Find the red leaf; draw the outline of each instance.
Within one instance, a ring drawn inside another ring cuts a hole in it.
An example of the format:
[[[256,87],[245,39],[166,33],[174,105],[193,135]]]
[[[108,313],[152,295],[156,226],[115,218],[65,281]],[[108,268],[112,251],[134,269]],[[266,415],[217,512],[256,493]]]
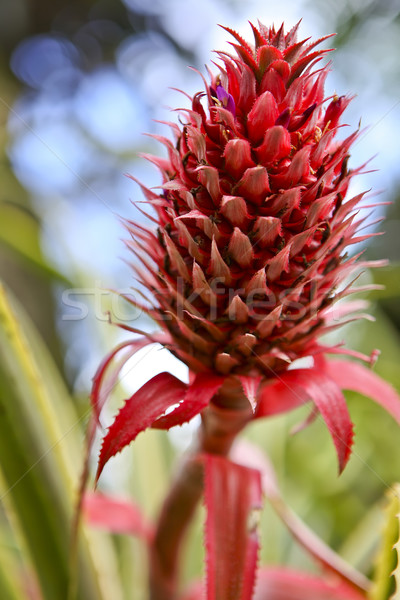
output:
[[[286,411],[301,405],[308,400],[312,400],[324,419],[330,432],[337,451],[339,466],[339,472],[342,472],[350,456],[353,439],[353,428],[344,397],[340,389],[333,379],[317,368],[290,370],[279,377],[279,381],[263,389],[257,417]]]
[[[167,409],[183,399],[187,385],[169,373],[163,372],[150,380],[128,399],[117,415],[103,440],[100,454],[96,480],[97,481],[107,461],[135,439],[140,432],[151,426],[156,419]]]
[[[124,341],[114,348],[103,360],[99,366],[93,379],[93,384],[90,398],[93,411],[98,424],[100,413],[118,378],[120,371],[129,359],[138,351],[147,345],[154,343],[166,343],[170,338],[163,333],[156,333],[149,336],[132,340]],[[114,358],[124,349],[127,351],[117,365],[109,372],[110,366]]]
[[[206,529],[207,575],[207,600],[251,600],[253,592],[259,544],[257,529],[257,512],[261,507],[261,476],[259,471],[238,465],[222,457],[207,454],[205,473],[205,501],[207,509]]]
[[[255,412],[257,405],[257,400],[258,392],[262,377],[243,376],[239,376],[239,379],[246,397],[249,401],[252,408],[253,412]]]
[[[254,600],[366,600],[366,595],[356,590],[351,586],[337,579],[317,577],[317,576],[280,567],[270,568],[262,569],[259,574]]]
[[[326,423],[334,442],[336,448],[339,464],[339,472],[341,473],[346,465],[351,453],[351,448],[353,441],[353,427],[347,407],[345,399],[340,389],[335,382],[323,373],[313,372],[312,377],[306,371],[301,373],[299,369],[298,382],[309,395],[317,407]]]
[[[255,593],[253,600],[366,600],[367,596],[363,593],[356,590],[351,586],[337,579],[330,577],[322,578],[324,577],[289,569],[282,567],[268,567],[261,570],[258,575]],[[201,583],[195,582],[180,600],[204,600],[205,596],[203,587]]]
[[[315,64],[322,59],[324,54],[333,51],[333,49],[327,49],[323,50],[318,50],[312,53],[302,57],[298,59],[296,63],[292,66],[291,71],[291,75],[287,83],[287,87],[297,78],[298,78],[307,66],[314,61]]]
[[[291,374],[297,371],[287,371],[285,374],[280,376],[280,379],[276,379],[262,386],[259,395],[259,402],[255,417],[258,418],[266,416],[271,416],[287,412],[301,406],[311,399],[304,389],[295,387],[295,378]]]
[[[105,495],[97,493],[86,493],[83,500],[83,511],[87,521],[92,525],[114,533],[131,534],[149,540],[152,535],[152,529],[144,517],[140,509],[131,501],[109,497]]]
[[[168,429],[174,426],[182,424],[189,421],[203,410],[209,403],[214,395],[216,394],[226,378],[213,375],[209,373],[201,373],[196,375],[193,381],[189,386],[186,392],[183,402],[169,414],[161,417],[152,424],[152,427],[156,429]]]
[[[281,499],[277,478],[272,463],[269,458],[260,447],[245,439],[241,438],[237,438],[234,443],[229,454],[231,460],[240,465],[260,471],[261,475],[262,488],[265,496],[269,499],[276,498],[280,501]]]
[[[246,50],[249,55],[253,55],[253,51],[251,47],[241,35],[237,32],[231,28],[226,26],[219,25],[220,27],[226,31],[236,39],[242,47]]]
[[[292,511],[283,498],[279,489],[276,475],[272,464],[266,455],[259,448],[246,440],[241,439],[236,441],[230,453],[232,460],[246,466],[258,469],[261,474],[263,491],[278,516],[286,526],[293,537],[314,559],[350,585],[358,588],[362,591],[368,590],[370,586],[369,580],[335,552],[320,538]]]
[[[189,587],[185,592],[184,595],[179,597],[179,600],[204,600],[205,596],[203,582],[201,581],[196,581],[191,583]]]
[[[152,342],[145,338],[136,340],[130,340],[123,342],[113,349],[103,360],[99,366],[93,379],[93,383],[90,400],[97,421],[99,421],[100,412],[114,385],[121,369],[133,354],[145,346]],[[112,373],[107,382],[106,378],[107,372],[110,365],[113,360],[120,351],[129,348],[130,350]]]
[[[400,424],[400,397],[393,387],[368,368],[358,363],[338,360],[339,361],[327,361],[323,367],[324,371],[343,389],[352,390],[371,398],[380,405]]]

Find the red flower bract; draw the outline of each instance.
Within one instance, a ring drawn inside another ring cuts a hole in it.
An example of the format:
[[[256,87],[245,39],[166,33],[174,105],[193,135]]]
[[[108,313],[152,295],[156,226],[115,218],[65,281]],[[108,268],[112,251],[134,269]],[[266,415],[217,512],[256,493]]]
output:
[[[205,91],[194,96],[191,109],[183,111],[187,121],[181,128],[171,123],[175,141],[156,136],[168,149],[168,160],[147,156],[161,170],[163,194],[158,195],[147,189],[146,197],[157,213],[157,233],[132,222],[126,223],[134,241],[130,246],[146,269],[133,267],[151,295],[150,313],[170,335],[170,350],[195,372],[206,369],[221,374],[258,374],[268,378],[286,369],[294,359],[317,352],[316,338],[331,328],[328,309],[341,295],[337,287],[358,266],[354,257],[348,258],[346,248],[357,240],[355,233],[361,221],[357,221],[355,209],[363,195],[344,201],[350,180],[357,171],[348,171],[349,150],[357,132],[337,142],[339,117],[349,102],[349,98],[324,99],[324,83],[329,68],[312,70],[328,50],[313,50],[324,38],[311,44],[296,41],[296,27],[286,34],[262,26],[254,28],[255,46],[251,46],[229,28],[237,43],[233,43],[238,58],[219,51],[222,66]]]
[[[232,44],[237,56],[218,51],[219,71],[191,101],[190,109],[181,109],[181,126],[169,123],[175,139],[153,136],[167,147],[168,158],[145,155],[161,172],[160,194],[140,184],[153,213],[150,227],[126,220],[126,226],[133,239],[126,243],[135,256],[132,269],[148,292],[147,304],[139,305],[162,327],[163,333],[146,334],[148,343],[160,342],[188,366],[193,376],[189,386],[159,375],[127,401],[104,440],[99,466],[98,476],[106,461],[150,425],[164,429],[184,422],[205,409],[210,401],[226,408],[226,395],[247,397],[256,416],[278,413],[310,400],[314,403],[313,416],[319,411],[327,423],[337,450],[341,470],[348,460],[353,433],[345,401],[332,368],[322,357],[326,351],[339,352],[338,348],[327,348],[318,344],[318,337],[343,323],[339,317],[360,308],[360,301],[333,308],[335,302],[357,290],[343,283],[361,266],[380,264],[357,261],[358,256],[347,253],[348,247],[369,236],[356,234],[364,220],[356,215],[363,194],[346,199],[351,178],[362,169],[348,169],[349,151],[359,132],[339,137],[341,115],[351,100],[347,96],[324,98],[324,85],[329,67],[315,68],[329,50],[314,49],[330,35],[311,43],[296,40],[297,25],[288,32],[253,24],[254,46],[226,27],[235,40]],[[96,374],[92,398],[97,416],[104,400],[106,370],[118,350],[111,353]],[[314,369],[287,371],[292,362],[304,356],[315,356]],[[394,394],[385,406],[398,419],[398,404]],[[133,340],[128,356],[145,342]],[[372,394],[379,403],[377,377]],[[135,407],[141,405],[145,396],[147,407],[141,407],[141,420]],[[362,367],[356,365],[355,390]],[[163,412],[177,403],[181,404],[163,417]],[[161,381],[170,381],[164,394]],[[180,391],[173,402],[171,389]],[[369,361],[368,357],[353,352],[354,356]],[[120,347],[129,349],[129,341]]]

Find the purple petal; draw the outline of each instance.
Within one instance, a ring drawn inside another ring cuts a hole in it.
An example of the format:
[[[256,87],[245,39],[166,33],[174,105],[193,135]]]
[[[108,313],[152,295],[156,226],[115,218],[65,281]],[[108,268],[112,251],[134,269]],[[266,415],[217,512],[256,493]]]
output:
[[[234,117],[236,113],[236,108],[234,100],[231,94],[230,94],[224,89],[222,85],[218,84],[216,90],[217,97],[220,102],[221,102],[222,106],[231,112]]]

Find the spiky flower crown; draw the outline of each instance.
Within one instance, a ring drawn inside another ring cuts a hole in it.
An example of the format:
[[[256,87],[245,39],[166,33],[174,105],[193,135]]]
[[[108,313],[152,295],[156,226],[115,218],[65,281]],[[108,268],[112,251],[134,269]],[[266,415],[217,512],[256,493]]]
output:
[[[341,282],[357,267],[355,256],[347,257],[346,248],[363,238],[354,236],[362,220],[356,221],[355,210],[363,194],[344,202],[350,180],[359,170],[348,170],[349,149],[358,132],[338,141],[339,118],[350,101],[349,97],[324,98],[324,84],[329,67],[313,70],[313,66],[330,50],[314,50],[327,36],[307,45],[307,40],[296,42],[297,26],[285,34],[282,26],[278,31],[260,24],[259,28],[252,26],[256,44],[252,46],[232,30],[225,28],[235,39],[236,58],[224,52],[217,53],[223,65],[206,89],[192,97],[192,109],[180,111],[187,116],[182,127],[170,123],[176,141],[154,135],[168,149],[168,159],[145,156],[158,166],[163,178],[162,194],[143,188],[148,202],[156,211],[157,232],[130,221],[127,225],[134,241],[128,244],[146,270],[134,268],[151,295],[151,308],[146,309],[170,336],[169,348],[195,372],[209,369],[218,373],[256,373],[268,377],[287,368],[293,360],[317,351],[316,338],[337,325],[329,321],[332,304],[349,291],[338,291]]]
[[[162,332],[150,334],[125,325],[126,329],[143,336],[122,343],[106,357],[96,373],[91,398],[97,418],[110,389],[108,375],[114,382],[122,365],[135,351],[149,343],[159,342],[190,367],[191,377],[188,386],[167,372],[155,376],[127,401],[104,438],[99,462],[98,477],[105,463],[148,426],[167,429],[208,411],[243,406],[241,400],[249,401],[255,418],[287,411],[311,400],[314,404],[308,423],[319,413],[324,418],[335,443],[341,470],[349,458],[353,435],[352,425],[341,388],[352,388],[374,398],[400,422],[400,406],[396,392],[365,367],[354,362],[325,360],[324,353],[345,353],[372,363],[373,358],[338,347],[327,347],[318,342],[318,337],[342,324],[342,318],[361,306],[350,302],[333,308],[334,302],[360,289],[344,283],[360,266],[384,264],[357,260],[359,255],[346,254],[348,247],[369,237],[358,233],[364,220],[356,215],[363,194],[345,199],[352,177],[363,169],[348,169],[349,150],[359,131],[339,139],[339,119],[352,98],[346,96],[325,98],[323,89],[329,66],[314,68],[329,50],[314,49],[330,35],[311,43],[296,40],[297,25],[285,34],[283,26],[278,29],[251,25],[256,43],[250,45],[237,33],[225,27],[235,40],[232,44],[237,56],[217,51],[219,74],[210,74],[210,85],[204,79],[205,91],[192,96],[190,109],[180,109],[181,125],[169,123],[176,140],[153,136],[167,147],[167,158],[144,155],[159,168],[163,181],[158,190],[147,188],[138,181],[152,210],[150,228],[129,220],[125,222],[132,239],[126,243],[135,256],[132,267],[148,294],[144,305],[126,296],[159,323]],[[295,359],[313,355],[314,367],[288,369]],[[115,371],[108,369],[115,356],[127,352]]]

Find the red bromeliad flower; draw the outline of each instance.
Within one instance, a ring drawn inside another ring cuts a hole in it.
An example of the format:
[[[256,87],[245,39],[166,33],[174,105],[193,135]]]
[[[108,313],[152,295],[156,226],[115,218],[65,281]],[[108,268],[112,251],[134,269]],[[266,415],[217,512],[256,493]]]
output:
[[[309,421],[320,413],[326,422],[335,444],[341,471],[349,458],[353,435],[352,425],[341,388],[353,389],[372,397],[400,421],[400,404],[394,390],[365,367],[353,362],[325,360],[325,353],[341,353],[372,362],[367,356],[321,345],[317,338],[344,323],[339,318],[360,307],[360,302],[347,303],[336,309],[333,303],[361,289],[344,283],[362,266],[379,266],[348,253],[348,247],[371,236],[358,234],[364,221],[357,212],[364,194],[346,198],[351,178],[362,169],[348,170],[349,151],[359,132],[339,140],[340,118],[351,99],[347,96],[324,98],[324,84],[329,67],[314,68],[328,51],[314,49],[330,35],[311,43],[296,40],[297,25],[288,32],[251,24],[255,40],[254,46],[229,29],[237,56],[218,51],[219,71],[191,101],[191,108],[181,111],[186,121],[181,127],[170,123],[175,141],[155,135],[167,148],[168,158],[146,157],[159,168],[163,180],[160,194],[140,185],[149,204],[155,212],[149,229],[129,220],[125,224],[133,239],[126,243],[137,259],[132,268],[149,293],[148,303],[142,307],[159,325],[162,331],[120,344],[104,361],[95,376],[92,399],[97,417],[119,370],[110,371],[109,364],[119,353],[126,352],[119,368],[135,351],[150,343],[160,343],[188,366],[191,374],[189,386],[167,373],[161,373],[147,383],[126,402],[104,439],[100,456],[98,477],[107,461],[147,427],[167,428],[184,423],[199,413],[206,414],[208,405],[219,411],[243,407],[244,398],[252,410],[247,420],[290,410],[309,400],[314,404]],[[314,367],[306,369],[288,369],[297,359],[314,356]]]
[[[186,598],[214,600],[241,600],[315,597],[336,600],[362,600],[371,583],[328,548],[294,516],[281,499],[268,465],[253,450],[231,447],[236,435],[250,419],[284,412],[311,400],[312,408],[307,424],[320,414],[326,422],[337,450],[340,472],[348,461],[354,432],[341,389],[352,389],[375,399],[400,423],[400,401],[393,389],[362,364],[327,360],[325,354],[346,354],[373,364],[374,357],[319,343],[319,337],[347,321],[341,317],[360,318],[352,313],[364,305],[359,300],[335,306],[335,302],[360,289],[350,285],[360,267],[383,265],[360,260],[347,249],[370,236],[359,233],[364,223],[357,213],[364,194],[347,198],[349,182],[363,168],[348,170],[349,149],[360,132],[339,139],[339,120],[351,98],[345,97],[324,98],[324,88],[328,67],[314,68],[328,50],[314,50],[326,37],[310,44],[296,41],[297,25],[285,35],[283,26],[278,30],[261,25],[253,27],[254,47],[229,28],[237,57],[220,51],[219,73],[191,101],[191,109],[180,109],[185,121],[181,126],[170,123],[175,140],[154,136],[167,147],[168,159],[145,156],[159,168],[163,181],[158,194],[140,184],[152,211],[150,228],[126,220],[132,239],[126,243],[137,259],[132,268],[149,295],[143,308],[162,329],[153,335],[122,326],[141,337],[123,342],[106,357],[94,377],[92,404],[97,419],[123,365],[136,351],[153,342],[164,346],[189,367],[191,382],[187,385],[166,371],[154,377],[126,401],[104,438],[97,473],[98,478],[106,462],[148,427],[168,429],[201,414],[202,422],[196,446],[174,479],[153,531],[134,507],[105,498],[89,499],[85,506],[96,522],[141,535],[150,543],[150,600],[177,600],[178,549],[184,532],[203,490],[207,512],[205,534],[207,583]],[[255,587],[258,546],[257,517],[264,493],[296,539],[331,573],[328,581],[280,569],[262,571]],[[297,359],[307,357],[314,361],[311,368],[293,368]]]

